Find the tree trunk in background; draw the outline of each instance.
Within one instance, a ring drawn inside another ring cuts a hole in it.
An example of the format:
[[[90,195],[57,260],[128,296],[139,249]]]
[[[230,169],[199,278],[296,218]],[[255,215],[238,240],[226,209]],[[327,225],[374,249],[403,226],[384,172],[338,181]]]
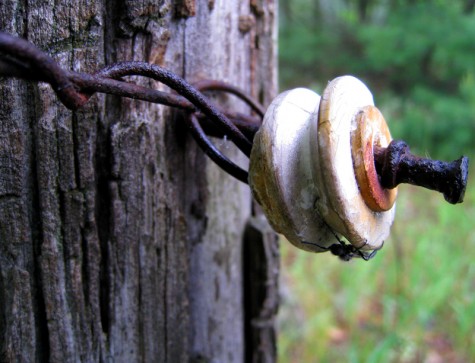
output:
[[[274,235],[261,226],[260,216],[252,216],[250,189],[218,169],[199,150],[173,110],[163,106],[97,94],[81,109],[73,113],[60,104],[49,86],[8,79],[1,82],[0,121],[0,361],[15,362],[49,361],[54,362],[211,362],[274,361],[275,355],[276,272],[279,268]],[[266,105],[276,93],[276,4],[272,1],[187,0],[138,2],[131,0],[47,1],[8,0],[0,2],[0,30],[24,37],[49,53],[65,68],[90,73],[112,62],[136,60],[159,64],[193,81],[205,78],[220,79],[243,88]],[[217,101],[237,111],[250,112],[232,97],[220,97]],[[246,160],[231,144],[217,139],[217,144],[236,160]],[[166,89],[155,82],[137,78],[141,85]]]

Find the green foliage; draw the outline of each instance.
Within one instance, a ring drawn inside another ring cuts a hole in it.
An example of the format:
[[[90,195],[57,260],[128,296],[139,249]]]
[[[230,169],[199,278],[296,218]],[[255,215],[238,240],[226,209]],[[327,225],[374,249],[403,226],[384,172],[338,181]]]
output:
[[[438,194],[404,185],[400,187],[395,225],[383,250],[370,262],[358,261],[343,263],[329,253],[316,255],[298,251],[287,243],[282,244],[283,296],[280,316],[279,357],[282,362],[407,362],[434,361],[457,362],[475,361],[475,264],[475,235],[473,231],[475,192],[473,167],[463,205],[451,206]],[[376,104],[384,114],[394,137],[406,140],[415,153],[452,161],[462,154],[475,155],[475,16],[472,1],[453,0],[287,0],[280,3],[280,70],[281,90],[301,86],[310,87],[321,93],[329,80],[342,74],[353,74],[365,81],[374,94]]]
[[[375,258],[368,262],[355,259],[346,263],[327,253],[317,255],[297,250],[286,241],[282,242],[283,295],[280,315],[279,362],[410,362],[429,361],[462,362],[475,361],[475,300],[473,290],[475,282],[475,267],[472,262],[475,251],[475,233],[472,228],[475,215],[475,186],[467,190],[464,204],[455,206],[447,204],[441,195],[407,186],[400,189],[396,219],[390,238]]]
[[[328,80],[343,74],[353,74],[365,81],[373,92],[376,102],[388,121],[394,137],[404,139],[418,152],[430,153],[432,157],[452,159],[463,153],[472,153],[475,143],[475,41],[475,16],[467,1],[394,1],[292,0],[281,3],[280,59],[281,89],[299,86],[308,86],[321,93]]]

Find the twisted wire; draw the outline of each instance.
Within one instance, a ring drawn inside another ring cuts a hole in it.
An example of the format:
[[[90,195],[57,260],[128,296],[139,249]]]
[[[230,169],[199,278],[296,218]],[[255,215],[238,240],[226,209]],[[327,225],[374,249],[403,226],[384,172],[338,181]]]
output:
[[[25,40],[0,31],[0,77],[14,77],[32,81],[49,83],[62,103],[71,110],[76,110],[85,104],[94,93],[98,92],[141,100],[177,108],[188,112],[187,122],[192,135],[203,150],[216,164],[242,182],[247,183],[248,173],[225,156],[209,139],[208,135],[221,137],[226,135],[248,158],[250,155],[253,136],[257,132],[264,114],[264,107],[239,88],[220,81],[208,80],[200,81],[194,86],[170,71],[159,66],[142,62],[122,62],[110,65],[93,74],[82,73],[62,69],[50,56]],[[258,117],[235,112],[223,111],[211,103],[204,95],[204,91],[215,91],[233,94],[249,105]],[[151,78],[166,85],[178,94],[174,94],[156,90],[134,84],[123,80],[127,76],[141,76]]]

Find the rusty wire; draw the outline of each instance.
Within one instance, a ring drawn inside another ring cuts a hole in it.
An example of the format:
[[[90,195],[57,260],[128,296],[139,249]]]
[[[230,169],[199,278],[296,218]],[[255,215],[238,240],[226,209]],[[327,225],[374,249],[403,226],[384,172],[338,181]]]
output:
[[[246,184],[249,173],[231,161],[218,149],[213,145],[208,136],[226,136],[249,158],[251,150],[253,137],[260,125],[264,112],[263,107],[240,89],[224,82],[207,80],[199,82],[193,86],[177,75],[159,66],[142,62],[123,62],[110,65],[92,75],[62,69],[53,58],[26,40],[0,32],[0,77],[14,77],[32,81],[49,83],[62,103],[71,110],[76,110],[85,104],[93,94],[97,92],[136,99],[178,108],[188,113],[187,122],[194,138],[207,155],[224,170]],[[204,95],[204,91],[215,91],[233,94],[249,105],[257,116],[244,115],[236,112],[224,111],[213,105]],[[122,79],[127,76],[141,76],[151,78],[166,85],[178,94],[160,91],[137,85]]]

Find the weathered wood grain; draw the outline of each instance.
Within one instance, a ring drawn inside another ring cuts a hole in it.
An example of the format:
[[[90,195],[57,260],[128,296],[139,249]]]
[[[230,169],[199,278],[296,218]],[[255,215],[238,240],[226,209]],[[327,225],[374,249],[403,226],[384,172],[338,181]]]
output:
[[[186,132],[181,115],[163,106],[96,94],[80,111],[72,112],[60,104],[50,86],[14,80],[0,80],[0,362],[177,362],[196,361],[241,362],[245,360],[245,319],[242,239],[252,204],[249,189],[213,165]],[[8,0],[0,2],[0,29],[26,38],[48,52],[65,68],[91,73],[103,66],[117,61],[138,60],[162,65],[192,81],[207,78],[220,79],[241,87],[267,103],[276,93],[275,32],[276,3],[272,2],[209,1],[57,0],[32,1]],[[246,160],[228,141],[215,140],[220,147],[244,165]],[[247,108],[232,97],[220,96],[217,101],[234,109],[249,112]],[[166,87],[147,79],[133,79],[141,84],[162,89]]]

